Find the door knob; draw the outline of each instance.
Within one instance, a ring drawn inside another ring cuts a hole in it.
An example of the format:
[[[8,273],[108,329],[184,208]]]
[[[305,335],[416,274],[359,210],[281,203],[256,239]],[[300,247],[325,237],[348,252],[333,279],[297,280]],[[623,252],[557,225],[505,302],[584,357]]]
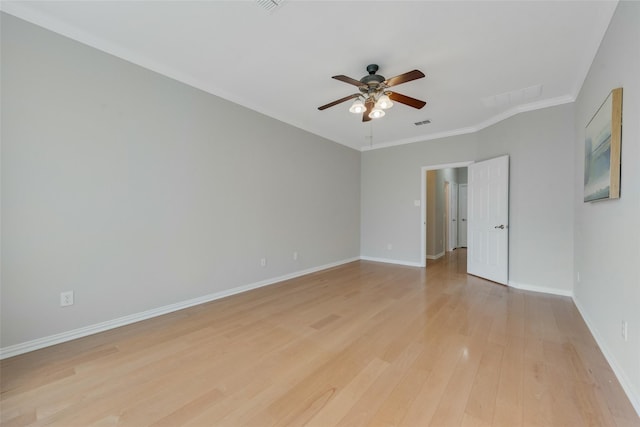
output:
[[[505,226],[501,224],[501,225],[493,227],[496,229],[504,229],[505,227]]]
[[[465,222],[466,220],[467,219],[463,218],[462,221]]]

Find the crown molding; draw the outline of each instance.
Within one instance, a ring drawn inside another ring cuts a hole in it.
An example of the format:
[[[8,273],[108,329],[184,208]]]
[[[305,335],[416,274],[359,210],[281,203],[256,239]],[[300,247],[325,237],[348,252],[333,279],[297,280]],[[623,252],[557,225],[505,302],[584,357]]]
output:
[[[576,95],[567,95],[518,106],[512,108],[475,125],[456,129],[370,145],[357,148],[345,141],[335,139],[331,140],[321,134],[319,130],[285,118],[251,102],[206,83],[188,74],[184,73],[153,60],[121,45],[115,44],[35,10],[22,2],[16,1],[0,1],[0,10],[21,19],[126,61],[142,67],[254,111],[336,143],[361,152],[374,150],[467,134],[471,134],[511,117],[519,113],[574,102]],[[586,78],[590,62],[586,70],[583,74]]]
[[[113,43],[101,38],[33,9],[23,2],[0,0],[0,11],[1,11],[75,41],[114,56],[120,59],[154,72],[228,101],[287,124],[298,128],[328,140],[325,136],[321,135],[318,130],[287,119],[261,106],[200,80],[188,74],[151,59],[139,53],[119,44]],[[342,141],[333,140],[333,142],[346,146],[357,151],[358,150]]]
[[[564,95],[562,96],[548,99],[517,106],[491,117],[484,121],[472,126],[432,134],[428,134],[416,137],[372,145],[373,146],[364,146],[359,150],[362,152],[420,142],[424,142],[448,137],[475,133],[488,127],[521,113],[565,104],[575,102],[575,98],[571,95]]]

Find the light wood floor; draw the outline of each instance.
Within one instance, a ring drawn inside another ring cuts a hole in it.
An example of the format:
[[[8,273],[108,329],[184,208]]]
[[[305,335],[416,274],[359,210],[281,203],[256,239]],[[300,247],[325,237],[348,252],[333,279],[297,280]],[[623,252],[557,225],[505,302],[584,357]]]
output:
[[[517,291],[464,274],[467,256],[463,249],[429,264],[427,270],[361,261],[89,337],[8,359],[2,362],[1,408],[3,425],[109,426],[113,425],[148,426],[369,426],[587,426],[640,425],[631,405],[569,298]]]

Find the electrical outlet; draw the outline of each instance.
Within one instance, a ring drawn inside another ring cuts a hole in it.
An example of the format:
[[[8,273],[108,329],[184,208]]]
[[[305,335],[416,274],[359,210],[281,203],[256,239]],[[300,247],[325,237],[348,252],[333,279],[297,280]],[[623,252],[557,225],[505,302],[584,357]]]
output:
[[[261,258],[260,263],[261,267],[266,267],[267,263],[267,262],[266,258]]]
[[[295,251],[293,253],[293,260],[296,261],[298,260],[298,253],[299,252]]]
[[[624,341],[628,341],[628,322],[625,320],[623,320],[622,323],[621,334]]]
[[[74,292],[72,291],[68,291],[60,293],[60,306],[69,306],[74,304]]]

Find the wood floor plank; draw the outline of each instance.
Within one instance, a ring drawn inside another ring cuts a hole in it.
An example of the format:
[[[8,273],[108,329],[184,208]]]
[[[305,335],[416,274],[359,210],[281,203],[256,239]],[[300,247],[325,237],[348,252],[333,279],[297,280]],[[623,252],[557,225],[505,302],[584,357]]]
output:
[[[498,388],[496,398],[496,405],[494,409],[493,423],[496,425],[519,426],[523,425],[523,401],[524,357],[524,342],[525,338],[517,333],[520,329],[514,329],[515,334],[507,335],[507,343],[504,350],[498,383]]]
[[[413,363],[421,350],[420,345],[415,344],[411,344],[393,361],[352,406],[350,410],[339,422],[336,426],[351,427],[369,425],[372,419],[376,414],[378,408],[384,407],[384,402],[395,388],[402,378],[402,373],[406,371]]]
[[[552,411],[551,413],[552,404],[551,400],[552,390],[549,390],[549,373],[543,360],[525,357],[525,364],[523,400],[523,424],[526,426],[537,426],[541,427],[553,425]]]
[[[501,346],[493,344],[488,344],[481,359],[477,374],[474,380],[470,394],[465,407],[465,413],[472,416],[475,419],[488,424],[492,422],[495,405],[499,377],[504,348]]]
[[[203,409],[214,404],[217,401],[221,400],[224,396],[217,388],[212,390],[208,391],[176,409],[149,425],[152,427],[170,427],[178,425],[183,425],[184,423],[203,411]]]
[[[487,350],[487,345],[484,338],[470,338],[466,340],[460,356],[446,387],[443,392],[438,406],[433,416],[429,422],[434,425],[459,425],[463,418],[468,398],[474,384],[474,380],[477,376],[477,372],[484,354]]]
[[[311,418],[305,425],[308,427],[321,427],[337,425],[340,420],[345,417],[354,404],[377,379],[382,373],[388,367],[389,363],[376,358],[371,361],[347,386],[337,392],[336,396],[320,411]]]
[[[411,406],[417,398],[415,391],[420,389],[431,373],[432,372],[420,369],[409,369],[402,377],[396,386],[385,400],[381,404],[371,420],[370,425],[379,427],[386,426],[395,426],[399,425]]]
[[[429,360],[434,360],[428,365],[422,365],[426,368],[430,368],[431,372],[426,381],[417,392],[417,397],[408,409],[400,424],[405,427],[428,425],[440,403],[443,394],[451,378],[459,360],[463,355],[466,338],[459,335],[449,335],[443,334],[441,342],[423,351],[430,354],[424,359]],[[431,350],[433,347],[437,347],[436,351]]]
[[[1,361],[0,366],[0,425],[5,426],[260,426],[458,426],[638,426],[640,420],[570,298],[519,291],[465,274],[466,250],[457,250],[420,268],[361,261],[355,262]]]

